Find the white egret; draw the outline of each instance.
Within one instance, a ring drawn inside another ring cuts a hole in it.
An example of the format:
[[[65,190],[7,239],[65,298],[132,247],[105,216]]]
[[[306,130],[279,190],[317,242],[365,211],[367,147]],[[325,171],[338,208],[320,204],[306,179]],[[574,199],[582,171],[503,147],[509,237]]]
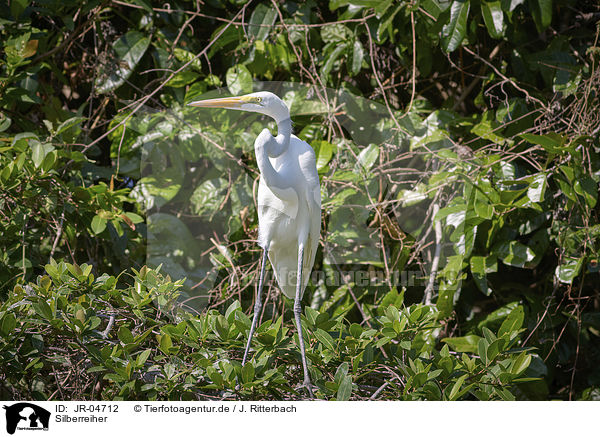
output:
[[[258,210],[259,228],[258,243],[263,249],[261,267],[252,323],[242,363],[245,364],[262,305],[261,297],[267,254],[271,263],[278,283],[283,293],[294,301],[294,312],[304,373],[304,385],[312,398],[313,395],[306,357],[301,324],[301,300],[313,266],[319,240],[321,201],[315,153],[311,146],[291,133],[292,127],[289,109],[279,97],[269,92],[256,92],[245,96],[221,98],[192,102],[191,106],[209,108],[223,108],[262,113],[274,119],[277,124],[278,134],[274,137],[268,129],[264,129],[255,140],[255,153],[260,175],[258,191]]]

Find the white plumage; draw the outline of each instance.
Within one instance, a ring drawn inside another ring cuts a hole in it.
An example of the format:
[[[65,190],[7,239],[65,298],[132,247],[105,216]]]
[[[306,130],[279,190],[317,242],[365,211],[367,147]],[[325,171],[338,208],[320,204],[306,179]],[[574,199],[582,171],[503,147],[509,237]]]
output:
[[[304,254],[301,293],[301,298],[307,285],[314,262],[319,240],[321,202],[319,180],[316,168],[316,158],[312,147],[292,134],[288,151],[276,158],[270,158],[273,167],[278,173],[286,175],[287,180],[295,181],[293,188],[271,190],[263,178],[261,177],[258,190],[259,244],[264,250],[270,242],[268,255],[278,283],[283,293],[290,299],[294,299],[296,291],[296,283],[299,233],[302,229],[307,228],[307,237]]]
[[[268,129],[264,129],[255,140],[255,154],[261,175],[258,192],[259,245],[264,249],[252,323],[242,364],[245,363],[262,305],[261,296],[267,254],[282,292],[294,301],[294,313],[298,334],[304,374],[304,384],[312,398],[312,391],[306,358],[300,318],[301,311],[300,302],[309,279],[314,262],[319,240],[321,203],[319,179],[316,167],[316,156],[310,145],[292,134],[289,110],[283,101],[270,92],[257,92],[245,96],[206,100],[189,103],[193,106],[225,108],[262,113],[271,117],[277,122],[278,134],[274,137]],[[299,274],[302,281],[296,281]]]

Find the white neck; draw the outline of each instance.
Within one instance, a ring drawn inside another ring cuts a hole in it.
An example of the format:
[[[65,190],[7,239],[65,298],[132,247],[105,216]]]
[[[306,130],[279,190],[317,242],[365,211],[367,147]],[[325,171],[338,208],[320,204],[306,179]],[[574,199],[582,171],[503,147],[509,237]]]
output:
[[[277,136],[272,139],[269,143],[267,148],[267,152],[269,156],[275,158],[286,152],[289,146],[291,134],[291,120],[288,115],[288,118],[277,122],[278,132]]]
[[[286,189],[291,187],[290,182],[283,177],[273,166],[269,158],[277,158],[287,151],[289,147],[291,134],[291,120],[288,118],[278,122],[278,135],[275,137],[272,136],[268,129],[264,129],[255,142],[255,153],[259,169],[262,177],[268,186],[272,188]]]

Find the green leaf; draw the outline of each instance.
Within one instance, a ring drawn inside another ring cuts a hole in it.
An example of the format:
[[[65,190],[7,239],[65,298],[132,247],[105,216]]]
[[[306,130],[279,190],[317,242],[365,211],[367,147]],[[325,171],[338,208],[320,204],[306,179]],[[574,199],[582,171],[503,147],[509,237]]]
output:
[[[12,122],[11,118],[10,118],[4,114],[5,113],[0,112],[0,132],[2,132],[9,128]]]
[[[532,16],[538,32],[541,33],[551,24],[552,18],[552,6],[553,0],[529,0],[528,3],[530,5]]]
[[[438,310],[441,318],[445,318],[450,316],[453,310],[454,306],[454,296],[457,290],[457,283],[453,280],[449,281],[451,282],[444,281],[440,284],[439,291],[439,295],[436,303],[436,307]]]
[[[76,264],[66,264],[69,271],[74,278],[78,278],[82,276],[83,276],[83,272],[80,267]]]
[[[315,337],[328,349],[333,350],[335,350],[335,343],[331,335],[322,329],[318,328],[314,333]]]
[[[239,64],[228,69],[226,75],[226,80],[227,86],[230,92],[234,95],[239,95],[244,94],[251,93],[253,88],[252,80],[252,76],[250,72],[246,66]]]
[[[351,68],[350,70],[352,77],[360,72],[364,56],[364,50],[362,45],[360,41],[356,40],[353,45],[353,50]]]
[[[248,25],[248,32],[249,36],[255,39],[265,41],[276,19],[277,13],[275,9],[266,5],[267,4],[259,3],[251,15]]]
[[[143,351],[137,356],[136,361],[137,366],[141,367],[147,360],[150,355],[151,351],[151,349],[147,349]]]
[[[334,43],[345,42],[349,41],[353,35],[352,31],[346,26],[340,23],[335,23],[331,24],[327,24],[321,27],[321,35],[322,41],[326,44],[334,42]]]
[[[349,368],[349,363],[347,362],[342,362],[338,367],[334,376],[334,383],[339,387],[345,377],[347,376]]]
[[[570,284],[580,273],[583,262],[583,258],[567,258],[562,264],[556,267],[555,274],[556,276],[561,282]]]
[[[107,74],[99,74],[96,80],[96,92],[103,94],[114,90],[120,87],[131,75],[133,71],[150,45],[150,39],[146,37],[141,33],[137,31],[130,31],[117,40],[112,46],[117,56],[117,60],[112,65],[108,67],[112,71]]]
[[[497,338],[493,332],[488,328],[485,326],[482,327],[482,332],[484,336],[484,337],[487,341],[488,344],[490,344],[494,342]]]
[[[595,207],[597,202],[598,194],[598,184],[587,174],[575,180],[574,187],[575,192],[583,197],[588,207],[591,209]]]
[[[131,222],[135,224],[141,223],[145,220],[142,217],[135,213],[131,212],[125,212],[124,214]]]
[[[164,353],[168,355],[170,353],[170,349],[173,345],[172,341],[171,336],[167,334],[162,334],[164,335],[160,335],[159,346],[160,350]]]
[[[544,196],[547,183],[547,178],[545,173],[539,173],[534,176],[533,181],[529,185],[527,192],[527,196],[531,202],[540,202],[544,200]]]
[[[359,155],[355,170],[363,169],[366,173],[370,170],[377,160],[379,156],[379,146],[375,144],[371,144],[362,150]]]
[[[229,335],[229,324],[227,320],[224,316],[220,315],[218,315],[215,321],[214,326],[214,332],[218,335],[220,339],[224,341],[228,339]]]
[[[327,54],[326,60],[321,69],[321,77],[326,78],[329,74],[333,68],[335,62],[342,54],[347,48],[349,46],[345,43],[339,43],[332,52]]]
[[[484,338],[480,338],[478,342],[477,349],[480,358],[483,363],[483,364],[487,366],[489,362],[487,358],[487,350],[489,345],[488,341]]]
[[[356,323],[352,323],[349,328],[350,334],[355,338],[360,338],[361,335],[363,331],[362,327],[358,324]]]
[[[478,190],[476,192],[474,204],[474,209],[477,216],[487,220],[491,219],[493,215],[494,211],[493,205],[489,203],[488,196],[487,198],[486,194]]]
[[[6,313],[2,318],[0,322],[0,334],[4,337],[8,336],[12,333],[16,326],[16,320],[15,316],[11,313]]]
[[[133,3],[138,5],[142,7],[145,11],[151,14],[155,13],[154,12],[151,5],[145,0],[133,0]]]
[[[478,341],[482,338],[476,335],[468,335],[463,337],[451,337],[442,339],[443,342],[449,345],[454,351],[459,352],[474,353],[477,349]]]
[[[190,67],[198,72],[202,72],[202,65],[200,59],[195,55],[189,51],[181,48],[175,48],[173,52],[176,59],[184,63],[189,63]]]
[[[54,146],[51,144],[44,144],[37,141],[31,141],[32,145],[32,160],[36,168],[40,167],[43,163],[47,155],[51,152],[55,150]]]
[[[448,397],[451,401],[458,399],[460,390],[465,380],[469,375],[466,373],[462,375],[458,378],[458,379],[454,384],[452,388]]]
[[[504,345],[506,340],[501,338],[495,340],[491,343],[487,349],[486,356],[488,362],[492,362],[498,355],[502,349]]]
[[[214,367],[210,366],[206,368],[206,372],[209,377],[218,387],[222,387],[223,385],[224,380],[222,374],[217,371]]]
[[[316,165],[318,171],[326,169],[327,165],[333,156],[336,147],[332,144],[327,141],[321,140],[317,140],[312,143],[318,149]]]
[[[208,179],[195,189],[190,198],[190,205],[191,203],[193,213],[206,218],[211,218],[221,204],[228,187],[228,182],[225,178]]]
[[[398,194],[397,199],[401,201],[403,207],[408,207],[419,203],[427,198],[427,191],[428,187],[424,184],[419,182],[410,190],[406,189],[400,190]]]
[[[172,199],[179,192],[183,179],[183,175],[179,169],[175,167],[170,167],[165,170],[149,176],[140,179],[132,191],[131,196],[141,204],[149,209],[153,207],[160,207]]]
[[[516,359],[513,365],[511,372],[512,373],[517,376],[523,373],[528,368],[530,364],[532,359],[532,355],[527,355],[525,351],[522,351]]]
[[[97,235],[101,233],[106,229],[107,223],[107,219],[104,218],[99,215],[95,215],[92,221],[90,226],[95,235]]]
[[[494,246],[493,250],[496,254],[505,264],[521,268],[526,267],[535,259],[535,254],[531,248],[517,241],[503,241]]]
[[[448,53],[454,51],[462,42],[466,35],[467,27],[467,20],[470,7],[470,0],[454,0],[451,6],[450,20],[442,29],[442,48]]]
[[[577,65],[566,64],[568,65],[561,64],[561,66],[554,75],[553,80],[553,91],[562,93],[565,96],[573,95],[576,91],[582,79],[582,75],[580,67]]]
[[[52,320],[54,318],[53,315],[51,308],[45,300],[41,299],[36,303],[32,305],[37,314],[48,320]]]
[[[129,344],[134,343],[134,338],[131,332],[127,327],[123,326],[121,326],[118,331],[117,334],[119,340],[125,344]]]
[[[338,389],[337,394],[337,401],[347,401],[350,399],[352,392],[352,379],[349,375],[344,377]]]
[[[387,39],[387,35],[393,38],[393,22],[394,18],[404,5],[401,3],[396,6],[392,11],[388,9],[386,13],[382,16],[377,29],[376,36],[378,42],[382,43]]]
[[[498,337],[502,337],[503,335],[508,334],[520,330],[521,327],[524,320],[524,314],[523,307],[519,305],[514,309],[511,312],[508,316],[503,322],[498,331]]]
[[[489,287],[486,274],[489,271],[494,271],[494,267],[497,263],[495,257],[471,256],[470,261],[470,268],[476,284],[479,289],[488,297],[493,291]]]
[[[62,133],[79,124],[87,119],[86,117],[75,116],[68,119],[61,123],[56,129],[55,134],[58,135]]]
[[[44,159],[41,164],[41,169],[45,172],[46,172],[53,168],[57,158],[57,151],[54,150],[48,153],[47,153]]]
[[[254,381],[255,371],[254,365],[251,362],[247,362],[242,368],[242,379],[243,383],[248,383]]]
[[[513,12],[516,7],[525,2],[525,0],[501,0],[502,8],[505,12]]]
[[[495,39],[498,39],[504,36],[504,14],[502,10],[500,1],[482,1],[481,6],[482,13],[486,27],[490,36]]]
[[[36,168],[38,168],[43,160],[45,156],[45,153],[43,145],[41,143],[37,142],[33,143],[32,141],[33,144],[32,149],[32,160]]]
[[[18,19],[29,5],[31,1],[32,0],[16,0],[9,2],[10,6],[10,10],[13,17],[17,19]]]
[[[538,135],[526,133],[518,136],[533,144],[539,145],[543,148],[548,152],[553,153],[561,153],[567,150],[563,147],[568,138],[559,134],[554,133],[550,133],[543,135]]]
[[[179,88],[188,85],[196,80],[201,76],[197,73],[192,71],[181,71],[174,76],[168,81],[166,85],[175,88]]]

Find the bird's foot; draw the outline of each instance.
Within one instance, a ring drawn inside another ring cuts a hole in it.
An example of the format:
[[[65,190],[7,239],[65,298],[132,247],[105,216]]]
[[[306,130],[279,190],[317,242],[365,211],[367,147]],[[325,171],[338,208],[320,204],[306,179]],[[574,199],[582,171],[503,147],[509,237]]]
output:
[[[297,386],[297,390],[300,391],[303,389],[308,393],[308,397],[311,399],[315,399],[314,392],[316,388],[311,382],[310,380],[303,380],[305,381],[301,384]]]

